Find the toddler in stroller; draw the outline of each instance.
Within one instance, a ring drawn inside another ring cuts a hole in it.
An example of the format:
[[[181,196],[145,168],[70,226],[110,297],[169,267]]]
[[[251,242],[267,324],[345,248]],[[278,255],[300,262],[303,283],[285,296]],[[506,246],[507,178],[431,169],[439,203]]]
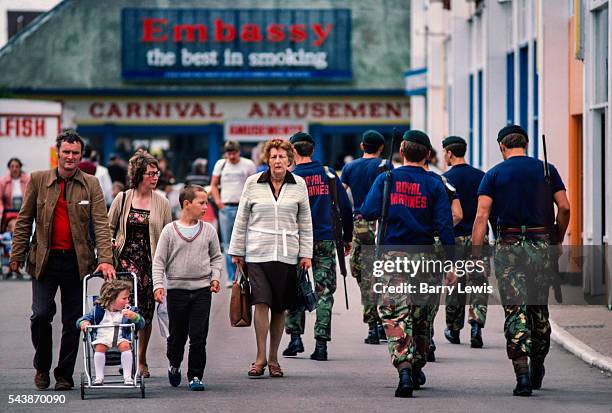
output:
[[[77,325],[84,333],[89,325],[96,326],[113,326],[134,323],[136,330],[144,328],[144,318],[137,313],[137,309],[129,307],[130,294],[132,290],[132,284],[127,281],[116,279],[102,285],[100,295],[92,309],[77,321]],[[90,328],[91,340],[95,352],[94,357],[95,378],[94,385],[102,385],[104,381],[104,368],[106,361],[106,353],[109,348],[117,347],[121,355],[121,364],[123,369],[124,385],[135,385],[131,376],[133,357],[130,344],[131,340],[131,329],[126,327],[116,328]]]

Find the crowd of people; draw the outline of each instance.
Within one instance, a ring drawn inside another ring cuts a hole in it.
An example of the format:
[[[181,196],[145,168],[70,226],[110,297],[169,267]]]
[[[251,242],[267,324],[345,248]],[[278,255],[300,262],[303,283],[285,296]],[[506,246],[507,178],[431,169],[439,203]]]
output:
[[[184,345],[190,340],[187,376],[189,390],[203,391],[211,294],[219,292],[223,278],[231,285],[236,270],[250,280],[257,354],[246,373],[251,379],[263,376],[267,367],[270,378],[285,377],[277,356],[284,330],[291,338],[282,355],[289,358],[304,351],[304,311],[297,307],[298,272],[312,269],[317,302],[312,361],[327,361],[332,322],[337,262],[350,255],[350,271],[360,287],[366,345],[387,341],[392,363],[400,375],[395,397],[409,397],[425,383],[424,366],[435,359],[433,324],[438,308],[438,302],[420,303],[409,294],[374,293],[371,266],[373,245],[384,246],[383,256],[391,260],[396,252],[390,246],[460,246],[475,256],[481,253],[492,215],[497,229],[496,247],[519,246],[530,258],[529,265],[544,269],[552,264],[549,256],[535,259],[550,242],[544,210],[553,206],[531,192],[545,184],[542,162],[525,155],[529,136],[522,128],[512,125],[501,129],[497,140],[505,161],[485,174],[465,162],[467,143],[458,136],[447,137],[443,142],[445,163],[451,168],[441,176],[427,167],[434,153],[429,137],[419,130],[406,131],[399,147],[399,163],[381,159],[386,139],[374,129],[364,132],[360,146],[364,157],[350,161],[339,174],[312,158],[316,142],[307,132],[296,133],[287,140],[272,139],[261,145],[262,166],[241,156],[238,142],[225,142],[223,159],[216,161],[209,181],[204,160],[197,160],[185,184],[176,189],[175,202],[170,190],[159,193],[160,181],[170,188],[174,179],[165,162],[139,148],[125,165],[116,157],[104,169],[97,156],[74,130],[63,131],[57,138],[58,168],[23,175],[20,160],[9,160],[10,175],[0,182],[4,210],[20,209],[13,225],[10,271],[19,272],[23,266],[32,277],[32,331],[36,388],[49,388],[52,361],[51,322],[56,311],[54,301],[58,287],[61,291],[63,328],[59,360],[54,372],[56,390],[72,389],[80,329],[117,319],[138,325],[138,374],[148,378],[147,352],[155,310],[162,335],[167,339],[168,377],[171,386],[180,386]],[[541,387],[550,332],[546,305],[505,304],[507,349],[517,377],[514,395],[527,396]],[[106,336],[95,340],[95,384],[104,383],[104,354],[112,343],[121,347],[125,385],[133,385],[130,347],[125,342],[109,343]],[[564,186],[554,166],[549,165],[552,201],[557,205],[557,239],[563,240],[569,220],[569,207]],[[100,272],[106,280],[95,310],[90,315],[81,315],[82,277],[91,272]],[[445,338],[458,345],[465,317],[464,301],[448,296]],[[482,333],[486,317],[486,298],[470,301],[471,346],[483,348]],[[116,279],[117,270],[136,274],[138,309],[128,307],[130,289]],[[496,263],[504,280],[514,277],[525,282],[524,270],[515,261]],[[456,283],[455,275],[422,271],[420,278]],[[513,280],[505,286],[519,295],[523,286]],[[220,219],[218,229],[210,223],[213,208]],[[516,184],[527,175],[533,189]],[[424,259],[422,252],[402,255],[415,260]],[[397,274],[386,274],[388,285],[398,280]]]

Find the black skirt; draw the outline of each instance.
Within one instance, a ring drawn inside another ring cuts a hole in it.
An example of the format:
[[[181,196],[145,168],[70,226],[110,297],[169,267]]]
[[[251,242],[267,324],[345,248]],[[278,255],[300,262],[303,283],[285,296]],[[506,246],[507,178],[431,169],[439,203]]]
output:
[[[291,265],[276,261],[271,262],[255,263],[247,263],[247,272],[251,287],[252,292],[251,299],[251,305],[260,304],[267,304],[273,312],[281,312],[292,307],[296,301],[297,281],[297,265]]]

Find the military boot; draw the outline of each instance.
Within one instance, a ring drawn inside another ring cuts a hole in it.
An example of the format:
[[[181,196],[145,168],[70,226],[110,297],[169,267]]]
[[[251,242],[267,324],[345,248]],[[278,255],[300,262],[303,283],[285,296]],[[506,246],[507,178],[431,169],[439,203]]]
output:
[[[445,338],[452,344],[460,344],[460,330],[452,330],[448,328],[445,328],[444,333]]]
[[[516,375],[517,384],[513,392],[513,396],[529,397],[532,393],[532,387],[529,375],[528,373],[521,373]]]
[[[411,369],[406,368],[399,371],[399,382],[397,388],[395,392],[395,397],[408,398],[412,397],[413,389],[412,376]]]
[[[426,382],[426,377],[423,371],[419,368],[413,368],[412,373],[412,381],[414,390],[420,390],[421,386],[423,386]]]
[[[291,339],[287,347],[282,354],[285,357],[290,357],[297,356],[297,353],[301,353],[304,352],[304,348],[303,343],[299,334],[291,334]]]
[[[481,348],[483,347],[483,343],[481,331],[481,327],[477,322],[473,321],[469,324],[471,324],[471,347],[474,348]]]
[[[368,336],[364,339],[364,343],[367,344],[380,344],[380,338],[379,338],[377,325],[373,325],[375,326],[370,327],[368,332]]]
[[[387,338],[384,327],[382,324],[378,324],[377,327],[377,331],[379,338],[380,341],[387,341]]]
[[[543,380],[545,373],[545,369],[544,365],[543,360],[539,360],[531,359],[530,364],[530,375],[531,385],[532,389],[537,390],[541,389]]]
[[[324,340],[317,340],[316,343],[314,352],[310,355],[310,359],[312,360],[323,361],[327,361],[328,359],[327,348],[327,342]]]
[[[428,350],[427,357],[427,362],[436,362],[435,352],[436,348],[435,342],[434,341],[432,337]]]

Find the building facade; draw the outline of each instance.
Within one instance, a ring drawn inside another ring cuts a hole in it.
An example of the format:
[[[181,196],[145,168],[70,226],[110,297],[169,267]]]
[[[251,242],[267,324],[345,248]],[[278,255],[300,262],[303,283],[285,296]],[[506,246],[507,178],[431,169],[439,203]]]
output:
[[[411,7],[421,15],[422,30],[413,29],[413,56],[421,56],[428,75],[422,94],[412,98],[413,124],[423,125],[435,138],[453,134],[465,137],[469,144],[468,160],[472,165],[486,170],[502,160],[495,138],[499,129],[509,123],[519,124],[528,131],[530,138],[528,155],[543,159],[543,134],[546,138],[548,160],[556,166],[567,186],[573,212],[566,242],[571,245],[597,246],[605,258],[610,252],[608,247],[612,230],[612,165],[612,128],[609,114],[611,97],[610,40],[612,36],[609,0],[455,0],[451,2],[418,0]],[[584,292],[595,295],[611,292],[609,261],[586,254],[592,262],[585,262],[590,276],[584,278]],[[572,267],[572,257],[568,257],[568,267]]]

